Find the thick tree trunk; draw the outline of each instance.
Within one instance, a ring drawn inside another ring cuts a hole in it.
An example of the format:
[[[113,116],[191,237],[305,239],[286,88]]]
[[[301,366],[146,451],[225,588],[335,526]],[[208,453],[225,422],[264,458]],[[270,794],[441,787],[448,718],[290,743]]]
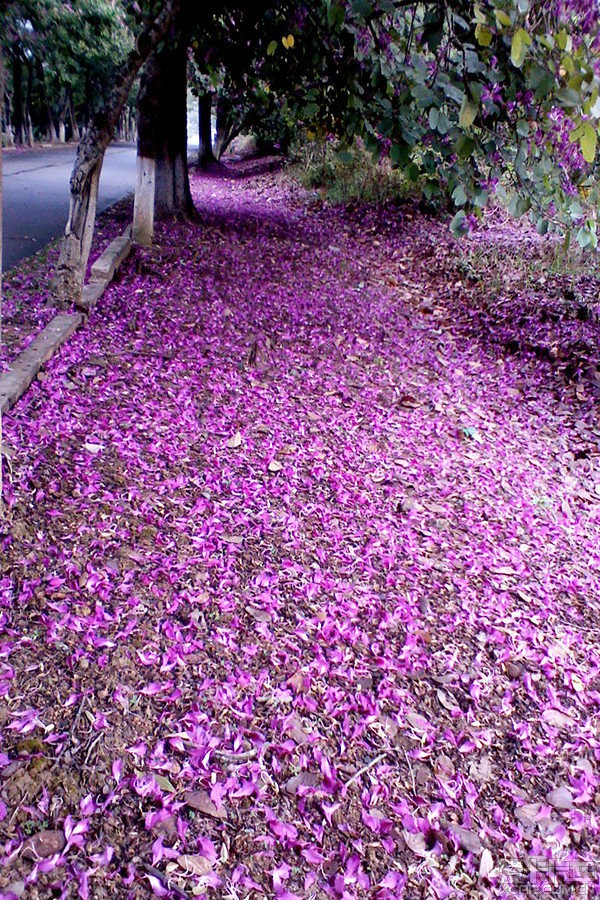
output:
[[[187,49],[185,40],[180,37],[179,41],[152,54],[144,71],[138,102],[138,178],[134,211],[133,237],[139,244],[151,243],[155,219],[175,215],[194,219],[195,213],[189,185],[187,161]]]
[[[76,159],[70,183],[71,195],[69,216],[54,281],[54,293],[59,303],[64,304],[80,301],[93,232],[99,179],[105,152],[111,140],[135,79],[146,60],[156,46],[166,35],[179,8],[179,0],[167,0],[162,6],[159,15],[149,23],[137,40],[118,76],[106,108],[95,115],[78,146]]]
[[[198,100],[199,122],[199,142],[198,165],[203,168],[207,168],[210,163],[215,161],[212,144],[212,96],[210,91],[200,95]]]

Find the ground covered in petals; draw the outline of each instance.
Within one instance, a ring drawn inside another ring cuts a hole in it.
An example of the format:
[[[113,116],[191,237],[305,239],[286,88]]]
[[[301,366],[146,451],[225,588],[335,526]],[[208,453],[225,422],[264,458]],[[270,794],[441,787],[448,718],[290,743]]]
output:
[[[546,282],[534,303],[519,283],[491,292],[460,265],[445,226],[412,207],[332,208],[303,193],[269,163],[246,162],[193,179],[200,224],[164,223],[152,249],[134,251],[87,326],[68,343],[4,423],[6,518],[0,581],[0,786],[1,896],[35,898],[368,898],[574,896],[579,883],[599,885],[600,455],[596,414],[598,326],[594,309],[566,311]]]

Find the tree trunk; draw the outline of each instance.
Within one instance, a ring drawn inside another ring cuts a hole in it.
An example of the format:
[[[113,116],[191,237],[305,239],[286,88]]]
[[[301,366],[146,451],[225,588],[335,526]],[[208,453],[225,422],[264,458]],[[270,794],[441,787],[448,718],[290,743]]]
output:
[[[187,162],[187,48],[185,40],[180,35],[178,41],[152,54],[144,71],[138,101],[138,178],[134,211],[133,237],[138,243],[149,244],[152,238],[154,219],[176,215],[192,218],[196,215],[190,191]]]
[[[75,112],[73,97],[70,89],[69,88],[68,97],[68,111],[71,124],[72,134],[72,139],[79,142],[81,137],[80,131]]]
[[[217,100],[216,109],[216,132],[214,146],[214,154],[219,161],[233,140],[241,133],[242,123],[233,119],[232,114],[232,105],[230,100],[220,95]]]
[[[34,136],[31,110],[33,87],[33,67],[28,62],[27,67],[28,76],[27,77],[27,88],[24,113],[24,121],[26,133],[27,144],[31,147],[33,147],[34,141]]]
[[[16,145],[22,145],[25,139],[23,109],[22,76],[22,62],[19,49],[17,46],[12,59],[13,100],[13,115],[14,141]]]
[[[53,143],[57,143],[57,136],[47,92],[44,69],[42,61],[38,58],[36,61],[36,75],[40,88],[42,110],[46,123],[47,138]]]
[[[66,120],[68,109],[68,89],[66,90],[62,106],[59,113],[59,122],[58,139],[60,143],[66,143]]]
[[[80,301],[93,233],[99,179],[104,156],[135,79],[146,60],[156,46],[166,35],[179,8],[179,0],[167,0],[161,7],[160,13],[143,30],[118,75],[106,108],[95,114],[78,146],[70,184],[71,195],[69,216],[53,285],[56,298],[61,305]]]
[[[14,136],[11,117],[10,99],[6,91],[6,86],[4,86],[4,92],[2,98],[2,114],[0,117],[0,127],[6,138],[7,146],[12,146],[14,142]]]
[[[199,142],[198,165],[203,168],[207,168],[210,163],[215,162],[215,158],[212,147],[212,124],[211,120],[212,112],[212,96],[209,91],[199,96],[198,104],[199,116]]]

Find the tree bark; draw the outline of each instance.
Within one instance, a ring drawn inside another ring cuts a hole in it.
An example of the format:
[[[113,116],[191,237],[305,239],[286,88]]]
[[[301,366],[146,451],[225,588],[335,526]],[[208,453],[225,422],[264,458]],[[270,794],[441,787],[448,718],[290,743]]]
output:
[[[152,54],[144,71],[138,101],[138,186],[134,216],[134,239],[147,244],[151,240],[154,219],[173,215],[194,218],[196,214],[190,192],[187,161],[187,44],[180,33],[178,40]]]
[[[15,48],[12,58],[13,103],[13,113],[14,143],[17,145],[22,145],[25,139],[24,130],[23,102],[22,79],[22,63],[19,46]]]
[[[47,138],[53,143],[57,143],[57,135],[47,91],[44,69],[42,61],[38,58],[36,61],[36,75],[40,88],[42,111],[46,121]]]
[[[68,88],[65,92],[63,103],[59,113],[59,120],[58,139],[60,143],[66,143],[66,118],[68,110]]]
[[[14,143],[14,133],[12,123],[11,114],[10,99],[6,91],[6,85],[4,85],[2,99],[2,113],[0,117],[0,125],[2,132],[4,132],[6,136],[7,145],[11,147]]]
[[[116,126],[138,73],[155,47],[166,35],[179,8],[179,0],[169,0],[163,4],[160,12],[144,29],[118,75],[107,106],[93,117],[78,147],[70,184],[70,210],[53,285],[55,297],[60,305],[80,302],[93,233],[97,200],[98,184],[105,152],[112,139]]]
[[[207,168],[210,163],[215,161],[212,144],[212,96],[209,91],[199,96],[198,104],[199,116],[199,142],[198,165],[203,168]]]
[[[216,132],[214,146],[214,154],[219,161],[231,143],[241,132],[243,125],[241,122],[233,120],[231,113],[232,105],[229,99],[220,95],[217,100],[216,109]]]
[[[34,141],[34,136],[31,109],[32,107],[33,81],[33,67],[29,62],[27,65],[27,88],[24,111],[24,122],[26,138],[28,146],[33,147]]]
[[[68,111],[71,124],[72,134],[72,139],[79,142],[81,137],[80,132],[79,125],[77,121],[72,93],[69,89],[68,96]]]

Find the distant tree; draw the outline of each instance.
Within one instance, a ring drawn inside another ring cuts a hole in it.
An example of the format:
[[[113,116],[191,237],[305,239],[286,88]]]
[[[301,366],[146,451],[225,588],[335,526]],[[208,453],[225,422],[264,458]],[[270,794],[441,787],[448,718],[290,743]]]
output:
[[[18,144],[34,138],[65,139],[67,119],[71,136],[79,140],[80,130],[106,99],[117,70],[123,62],[133,42],[126,11],[120,0],[79,0],[76,6],[56,0],[15,0],[6,11],[0,36],[0,44],[9,63],[9,77],[6,85],[12,113],[11,126]]]

